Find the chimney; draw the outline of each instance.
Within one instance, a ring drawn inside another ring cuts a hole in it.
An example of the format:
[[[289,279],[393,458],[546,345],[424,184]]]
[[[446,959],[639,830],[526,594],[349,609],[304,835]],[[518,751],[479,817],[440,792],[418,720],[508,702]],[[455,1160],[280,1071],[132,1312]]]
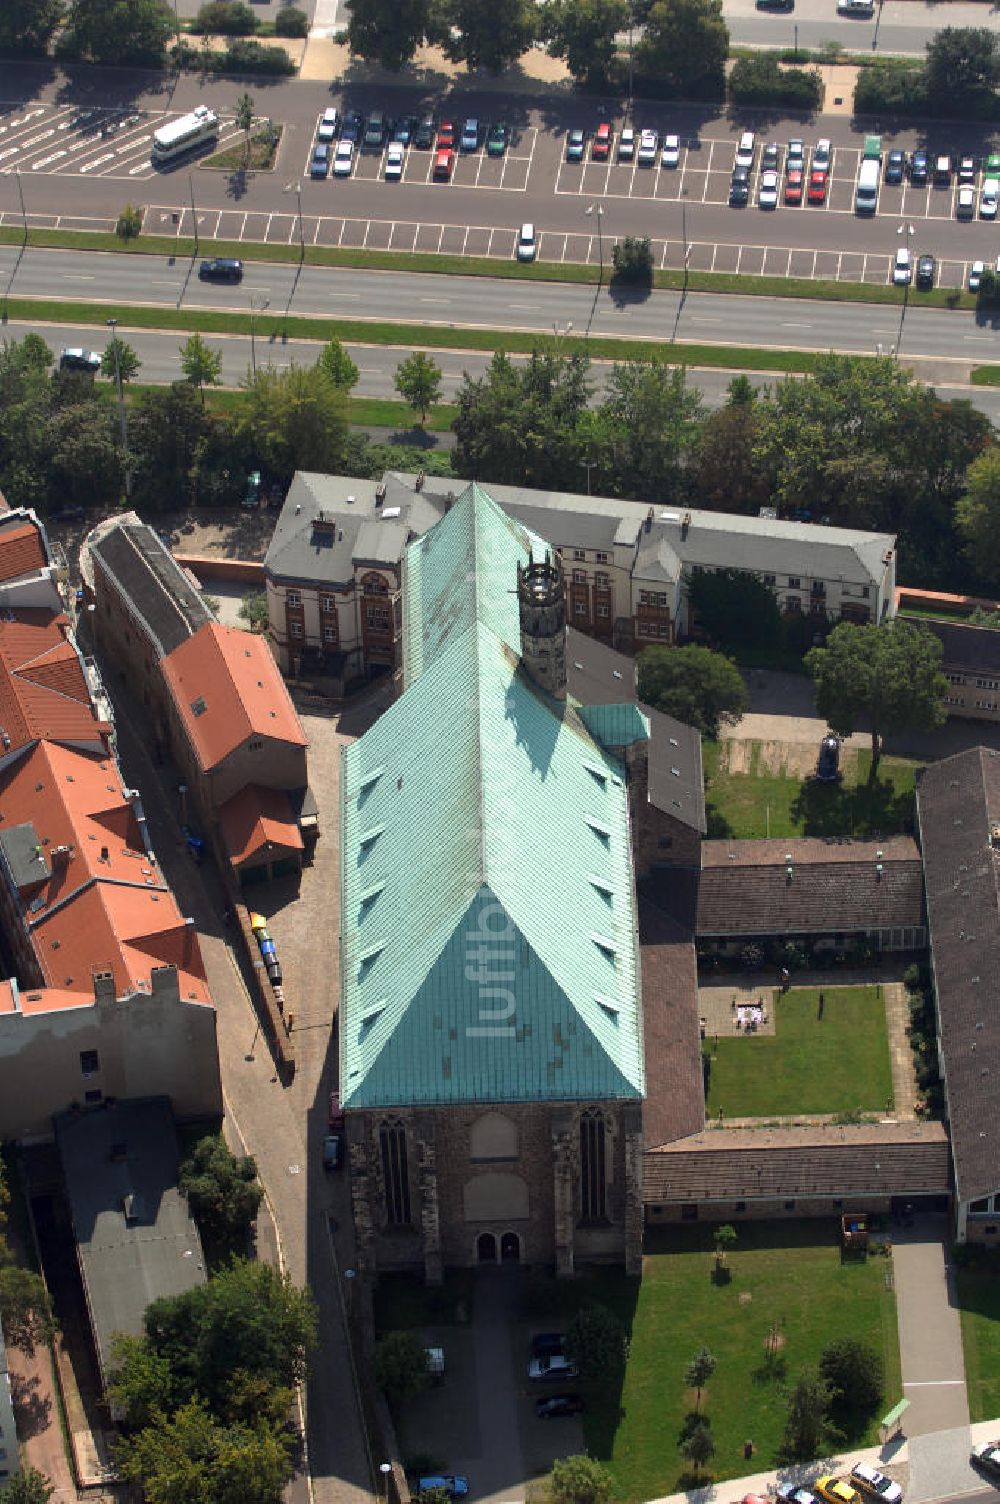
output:
[[[645,531],[648,533],[651,529],[654,516],[654,512],[652,507],[649,507],[645,521]]]
[[[454,503],[455,496],[453,491],[449,491],[445,497],[444,506],[445,516],[449,513]]]
[[[423,488],[425,481],[425,472],[422,471],[417,474],[414,487],[415,491],[420,492]]]
[[[539,686],[555,698],[564,700],[566,691],[566,613],[565,582],[560,557],[547,550],[544,561],[537,562],[530,558],[527,565],[518,564],[517,573],[522,665]]]
[[[690,511],[683,515],[681,530],[681,541],[686,540],[692,520]]]

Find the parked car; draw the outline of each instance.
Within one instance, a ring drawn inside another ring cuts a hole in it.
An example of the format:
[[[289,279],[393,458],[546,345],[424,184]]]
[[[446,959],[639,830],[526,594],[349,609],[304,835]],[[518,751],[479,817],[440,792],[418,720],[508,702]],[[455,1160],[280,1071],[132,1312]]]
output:
[[[640,135],[637,158],[639,165],[648,166],[655,165],[658,146],[658,138],[656,132],[650,129],[643,129]]]
[[[776,1497],[780,1504],[817,1504],[816,1496],[807,1488],[790,1484],[778,1488]]]
[[[836,736],[826,736],[821,743],[817,764],[816,777],[820,782],[835,782],[839,777],[839,758],[840,744]]]
[[[364,118],[360,111],[354,109],[345,113],[340,133],[341,139],[357,144],[361,141],[364,131]]]
[[[921,289],[926,290],[933,288],[936,274],[936,261],[933,255],[924,253],[918,257],[916,271],[916,286]]]
[[[828,173],[832,170],[833,158],[833,149],[831,141],[827,138],[820,138],[817,142],[812,154],[812,168],[821,169]]]
[[[534,225],[529,222],[522,224],[518,238],[516,250],[516,259],[521,262],[534,262],[537,252],[537,244]]]
[[[578,1378],[577,1368],[561,1353],[532,1358],[528,1366],[528,1379],[532,1381],[558,1381]]]
[[[837,7],[837,14],[859,18],[868,18],[874,14],[874,0],[838,0]]]
[[[790,11],[794,9],[794,0],[756,0],[756,8],[765,10]]]
[[[910,180],[915,186],[922,186],[927,183],[929,170],[929,161],[928,154],[925,150],[919,149],[912,153],[909,160]]]
[[[438,1489],[444,1489],[452,1500],[465,1497],[469,1491],[468,1479],[462,1475],[440,1474],[421,1476],[418,1481],[418,1492],[422,1493]]]
[[[405,149],[401,142],[391,142],[386,151],[384,173],[386,180],[397,181],[402,178],[405,156]]]
[[[826,201],[828,181],[828,173],[822,169],[817,169],[810,172],[807,199],[810,204],[822,204]]]
[[[82,505],[71,504],[63,507],[56,511],[49,514],[47,521],[58,524],[65,524],[83,521],[86,516],[86,511]]]
[[[900,245],[896,252],[892,272],[892,283],[898,286],[909,285],[912,279],[913,268],[912,255],[908,247]]]
[[[102,362],[102,357],[99,353],[76,347],[78,348],[64,348],[61,352],[59,364],[59,369],[94,376],[99,372]]]
[[[900,1485],[884,1473],[867,1463],[859,1462],[851,1469],[850,1480],[862,1493],[883,1504],[901,1504],[903,1491]]]
[[[959,188],[956,200],[956,217],[961,220],[970,220],[975,216],[976,202],[976,195],[973,187],[967,185]]]
[[[563,1354],[564,1346],[564,1334],[557,1332],[541,1332],[532,1337],[531,1354],[533,1358]]]
[[[584,155],[586,138],[584,129],[575,128],[568,132],[566,146],[566,160],[572,162],[582,162]]]
[[[413,143],[416,148],[423,150],[428,150],[433,146],[436,129],[436,124],[433,116],[425,116],[419,122],[414,132]]]
[[[962,184],[975,184],[977,169],[975,158],[966,155],[959,160],[957,171],[958,181]]]
[[[789,141],[786,154],[786,175],[794,170],[804,171],[805,165],[805,148],[804,141],[798,137]]]
[[[591,155],[593,160],[607,160],[610,156],[613,134],[611,125],[607,122],[603,122],[598,125],[592,144]]]
[[[745,168],[736,168],[732,177],[728,200],[731,207],[745,207],[749,199],[749,170]]]
[[[793,168],[787,175],[785,183],[784,198],[785,203],[791,205],[801,205],[803,188],[803,171],[799,168]]]
[[[1000,1440],[982,1444],[973,1448],[969,1459],[973,1465],[995,1477],[1000,1477]]]
[[[469,118],[465,121],[462,131],[460,141],[460,149],[464,152],[472,152],[477,150],[480,143],[480,131],[478,119]]]
[[[369,115],[363,138],[363,145],[366,150],[382,150],[387,132],[387,123],[384,111],[376,110]]]
[[[906,161],[905,153],[901,150],[893,149],[887,155],[884,176],[885,184],[896,185],[901,184],[904,176]]]
[[[664,137],[661,154],[661,167],[666,168],[677,168],[679,164],[680,143],[677,134],[669,134]]]
[[[406,146],[412,144],[419,124],[417,117],[410,115],[399,118],[395,125],[392,134],[393,141]]]
[[[742,134],[736,150],[735,161],[735,166],[740,167],[753,168],[755,153],[755,135],[748,131]]]
[[[773,209],[777,207],[779,191],[779,177],[776,170],[768,170],[761,174],[758,196],[758,206],[762,209]]]
[[[952,157],[942,154],[935,158],[933,173],[933,182],[939,186],[951,186],[953,167]]]
[[[983,182],[980,198],[979,213],[981,219],[995,220],[997,216],[998,197],[1000,197],[1000,179],[993,177],[987,177]]]
[[[317,131],[317,141],[329,143],[333,141],[336,137],[339,118],[338,112],[336,108],[331,107],[325,111],[319,123]]]
[[[338,143],[334,157],[333,176],[350,176],[352,170],[354,157],[354,143],[349,140],[341,139]]]
[[[325,143],[319,143],[314,148],[310,166],[310,177],[316,179],[325,179],[328,175],[330,163],[329,145]]]
[[[630,126],[624,126],[619,133],[617,155],[619,161],[631,161],[635,155],[636,139],[635,129]]]
[[[437,150],[449,149],[454,150],[456,143],[456,125],[450,121],[443,121],[438,125],[437,136]]]
[[[341,1169],[343,1162],[343,1141],[340,1134],[327,1134],[323,1141],[322,1163],[325,1171],[331,1171]]]
[[[199,268],[199,278],[206,281],[237,282],[241,281],[243,276],[243,264],[241,260],[236,258],[209,258],[201,262]]]
[[[967,287],[969,291],[974,293],[980,290],[982,276],[985,270],[985,263],[981,260],[976,260],[971,265],[969,270]]]
[[[493,157],[502,156],[507,148],[509,136],[508,128],[505,122],[495,122],[490,128],[487,136],[486,147],[487,155]]]
[[[779,144],[775,142],[768,142],[762,150],[761,163],[762,170],[772,170],[777,171],[780,167],[781,149]]]
[[[259,507],[262,479],[260,470],[254,470],[248,474],[241,505],[244,509],[255,510]]]
[[[343,1132],[344,1126],[344,1115],[339,1091],[330,1091],[328,1101],[328,1130]]]
[[[453,150],[449,148],[437,150],[435,156],[432,176],[435,181],[449,181],[451,178],[455,154]]]
[[[582,1398],[577,1394],[560,1394],[536,1401],[536,1415],[540,1418],[559,1418],[573,1416],[580,1414],[584,1408]]]
[[[814,1487],[817,1494],[829,1504],[861,1504],[860,1496],[854,1488],[845,1480],[834,1475],[823,1475],[816,1480]]]

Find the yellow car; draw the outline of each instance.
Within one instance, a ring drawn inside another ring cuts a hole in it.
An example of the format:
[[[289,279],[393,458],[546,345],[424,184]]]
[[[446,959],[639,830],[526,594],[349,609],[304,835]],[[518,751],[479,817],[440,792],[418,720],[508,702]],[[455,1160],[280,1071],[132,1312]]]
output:
[[[860,1494],[844,1480],[833,1475],[827,1475],[817,1479],[813,1486],[816,1493],[830,1504],[861,1504]]]

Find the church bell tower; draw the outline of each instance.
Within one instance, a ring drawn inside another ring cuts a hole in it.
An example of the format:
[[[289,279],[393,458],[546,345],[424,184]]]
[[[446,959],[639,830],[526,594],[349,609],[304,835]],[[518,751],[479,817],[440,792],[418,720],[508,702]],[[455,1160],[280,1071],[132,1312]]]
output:
[[[566,698],[566,603],[564,574],[560,558],[547,550],[544,561],[529,560],[527,565],[518,564],[518,593],[522,663],[534,680],[554,698]]]

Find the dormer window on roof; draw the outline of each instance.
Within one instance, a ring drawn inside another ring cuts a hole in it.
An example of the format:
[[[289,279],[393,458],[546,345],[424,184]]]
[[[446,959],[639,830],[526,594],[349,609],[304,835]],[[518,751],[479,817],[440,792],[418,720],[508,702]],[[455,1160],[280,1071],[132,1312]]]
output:
[[[193,715],[197,718],[206,713],[207,709],[207,705],[203,696],[198,696],[191,704],[191,708]]]

